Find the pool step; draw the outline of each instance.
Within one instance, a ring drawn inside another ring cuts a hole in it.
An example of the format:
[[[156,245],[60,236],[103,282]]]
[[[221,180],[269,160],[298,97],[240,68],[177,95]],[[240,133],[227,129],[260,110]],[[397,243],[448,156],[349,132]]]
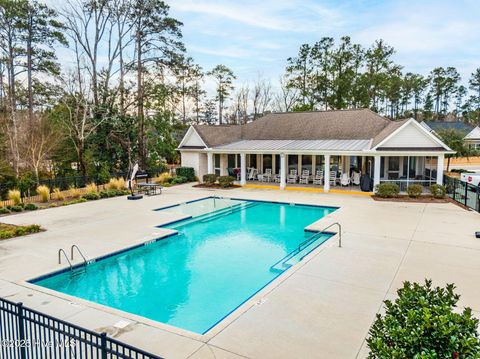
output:
[[[74,268],[71,269],[70,274],[70,278],[78,276],[83,274],[86,273],[87,269],[87,267],[86,265],[82,265],[82,266]]]
[[[330,238],[330,235],[322,232],[317,232],[308,238],[304,241],[295,249],[289,253],[270,267],[270,271],[277,273],[282,272],[288,269],[295,264],[299,262],[308,254],[319,246],[329,238]]]

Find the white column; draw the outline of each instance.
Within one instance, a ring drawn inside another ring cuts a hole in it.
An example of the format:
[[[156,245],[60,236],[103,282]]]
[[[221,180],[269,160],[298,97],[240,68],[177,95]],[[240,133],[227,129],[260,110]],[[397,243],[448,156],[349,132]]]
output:
[[[330,155],[325,155],[324,158],[324,192],[329,192],[330,186]]]
[[[213,159],[214,154],[212,152],[208,152],[207,155],[207,173],[209,174],[213,174],[214,172],[214,157]]]
[[[443,183],[444,162],[444,155],[442,154],[437,157],[437,179],[436,183],[442,185]]]
[[[380,184],[380,178],[381,160],[381,156],[379,155],[375,155],[374,158],[374,189],[376,185]]]
[[[285,189],[286,185],[286,155],[282,153],[281,155],[280,153],[280,189]]]
[[[298,155],[297,160],[298,161],[297,164],[297,174],[300,176],[302,173],[302,155]]]
[[[240,156],[240,164],[241,172],[240,185],[244,186],[246,183],[246,155],[245,153],[241,153]]]
[[[276,154],[272,154],[272,174],[276,174],[276,170],[275,172],[276,166]]]

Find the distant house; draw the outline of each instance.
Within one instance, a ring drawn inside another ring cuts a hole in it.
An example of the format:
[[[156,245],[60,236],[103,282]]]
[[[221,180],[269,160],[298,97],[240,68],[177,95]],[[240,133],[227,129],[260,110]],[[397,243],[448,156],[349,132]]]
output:
[[[330,187],[340,183],[337,179],[345,177],[351,178],[352,173],[368,174],[373,180],[374,184],[389,182],[398,183],[404,190],[408,184],[417,183],[427,186],[433,183],[443,183],[444,156],[453,151],[433,133],[413,119],[393,121],[383,117],[367,109],[330,111],[275,113],[268,114],[253,122],[242,125],[226,125],[222,126],[196,125],[190,127],[179,146],[182,165],[194,168],[197,176],[201,179],[205,173],[214,173],[221,175],[231,174],[234,168],[238,174],[240,184],[245,185],[248,179],[268,181],[282,189],[296,182],[294,177],[307,174],[311,177],[305,179],[306,184],[313,183],[322,185],[325,192],[329,191]],[[322,181],[312,182],[316,177],[322,177]]]
[[[438,132],[444,130],[454,130],[458,131],[466,136],[473,128],[473,126],[459,121],[422,121],[420,124],[430,131]]]
[[[475,149],[480,150],[480,127],[478,126],[473,129],[464,137],[465,141],[470,147]]]

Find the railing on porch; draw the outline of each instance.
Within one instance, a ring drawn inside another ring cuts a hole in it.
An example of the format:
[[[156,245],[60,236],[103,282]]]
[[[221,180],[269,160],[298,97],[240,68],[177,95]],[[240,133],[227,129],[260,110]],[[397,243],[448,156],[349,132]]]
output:
[[[456,178],[445,176],[444,182],[448,196],[457,202],[480,213],[480,187],[462,181]]]
[[[64,358],[107,359],[161,359],[161,357],[154,355],[109,337],[104,333],[97,333],[26,307],[20,303],[16,303],[0,298],[0,358],[17,359],[37,358],[48,359]]]
[[[436,179],[426,179],[420,180],[408,179],[380,179],[380,183],[393,183],[398,185],[400,189],[400,192],[405,192],[407,191],[407,187],[413,184],[417,184],[422,185],[425,193],[429,193],[429,189],[431,185],[436,183]]]

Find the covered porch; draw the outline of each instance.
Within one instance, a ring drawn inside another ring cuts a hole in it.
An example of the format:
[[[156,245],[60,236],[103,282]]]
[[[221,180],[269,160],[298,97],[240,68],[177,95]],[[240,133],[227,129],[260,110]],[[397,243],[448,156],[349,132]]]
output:
[[[369,153],[347,153],[343,152],[329,153],[252,153],[248,151],[243,151],[239,153],[218,153],[212,151],[207,153],[207,172],[219,175],[230,175],[235,177],[241,186],[250,185],[272,187],[277,187],[281,189],[291,189],[301,187],[316,189],[320,189],[324,192],[328,192],[332,189],[340,189],[350,191],[373,191],[376,184],[389,182],[398,184],[402,192],[411,184],[421,184],[427,192],[431,184],[443,182],[443,155],[434,155],[416,154],[409,156],[394,154],[378,154],[373,151]],[[369,182],[369,186],[364,185]]]

